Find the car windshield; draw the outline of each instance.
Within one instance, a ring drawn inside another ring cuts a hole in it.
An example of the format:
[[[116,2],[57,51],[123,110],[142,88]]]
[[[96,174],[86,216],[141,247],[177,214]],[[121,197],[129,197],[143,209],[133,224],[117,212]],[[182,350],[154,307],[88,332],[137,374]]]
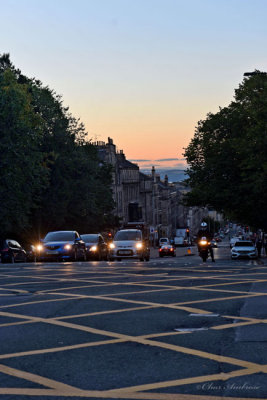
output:
[[[168,239],[166,238],[162,239],[160,239],[160,242],[163,243],[167,243],[168,241]]]
[[[81,235],[82,240],[87,243],[97,243],[98,241],[98,235],[92,234],[85,234]]]
[[[126,241],[131,240],[137,241],[142,239],[141,236],[141,232],[135,231],[118,231],[115,236],[114,239],[114,241]]]
[[[249,241],[242,242],[240,241],[235,243],[235,247],[242,247],[246,246],[245,247],[249,246],[249,247],[253,246],[253,243]]]
[[[44,239],[44,242],[55,241],[73,241],[75,238],[75,232],[63,231],[61,232],[51,232],[46,235]]]

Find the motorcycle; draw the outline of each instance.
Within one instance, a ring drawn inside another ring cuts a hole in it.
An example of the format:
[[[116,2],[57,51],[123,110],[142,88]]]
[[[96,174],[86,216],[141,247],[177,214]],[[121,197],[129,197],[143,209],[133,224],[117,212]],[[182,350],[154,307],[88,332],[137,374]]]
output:
[[[209,254],[209,248],[211,244],[208,241],[206,237],[203,237],[199,240],[198,245],[198,249],[200,257],[202,258],[203,262],[206,262],[207,259]]]

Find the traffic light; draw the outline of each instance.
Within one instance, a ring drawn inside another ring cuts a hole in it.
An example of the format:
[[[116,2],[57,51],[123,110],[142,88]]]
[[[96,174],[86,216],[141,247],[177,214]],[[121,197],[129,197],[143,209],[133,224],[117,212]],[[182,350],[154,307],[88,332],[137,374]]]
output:
[[[188,238],[189,237],[189,233],[190,231],[188,227],[186,230],[186,234]]]

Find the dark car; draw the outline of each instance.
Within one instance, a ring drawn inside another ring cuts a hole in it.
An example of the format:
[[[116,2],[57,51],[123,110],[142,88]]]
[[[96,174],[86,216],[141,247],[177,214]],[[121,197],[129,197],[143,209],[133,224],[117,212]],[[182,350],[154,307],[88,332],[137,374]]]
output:
[[[16,241],[12,239],[6,239],[0,241],[0,245],[1,261],[3,263],[12,263],[20,261],[21,262],[26,262],[27,259],[26,252],[22,246]]]
[[[76,231],[57,231],[55,232],[49,232],[41,242],[36,248],[37,252],[37,260],[47,260],[51,259],[62,260],[70,260],[75,261],[79,259],[82,260],[86,260],[86,250],[84,242]]]
[[[87,259],[102,260],[107,260],[108,256],[108,247],[103,237],[100,233],[96,233],[98,234],[82,234],[81,237],[84,242],[85,242],[86,248],[86,255]]]
[[[164,245],[162,245],[159,249],[159,257],[170,256],[175,257],[176,255],[176,250],[175,246],[168,244]]]

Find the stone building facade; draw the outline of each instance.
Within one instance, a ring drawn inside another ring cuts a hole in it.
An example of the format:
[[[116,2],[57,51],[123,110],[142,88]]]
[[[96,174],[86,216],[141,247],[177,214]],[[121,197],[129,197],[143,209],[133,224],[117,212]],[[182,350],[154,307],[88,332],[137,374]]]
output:
[[[101,160],[113,166],[113,175],[112,188],[115,205],[114,214],[118,216],[122,227],[126,222],[143,221],[150,227],[150,239],[153,244],[157,243],[158,238],[163,237],[174,237],[176,228],[188,226],[194,231],[197,229],[203,216],[203,210],[192,208],[188,208],[181,205],[181,200],[185,190],[184,186],[178,183],[169,183],[167,174],[163,182],[153,166],[150,174],[147,175],[141,172],[138,165],[127,160],[122,150],[118,151],[111,138],[108,138],[108,142],[97,142],[93,144],[97,147],[98,154]]]

